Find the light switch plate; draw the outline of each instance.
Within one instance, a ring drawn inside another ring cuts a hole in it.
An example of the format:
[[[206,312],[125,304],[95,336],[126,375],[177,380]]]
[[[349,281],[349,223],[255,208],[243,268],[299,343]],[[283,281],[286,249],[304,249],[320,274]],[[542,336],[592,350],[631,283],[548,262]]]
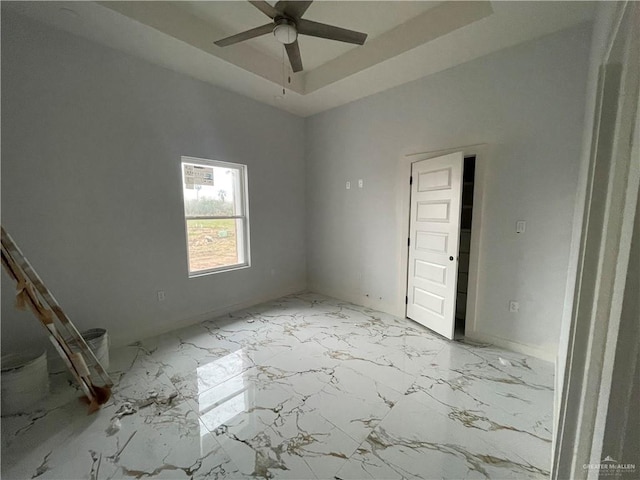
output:
[[[516,233],[524,233],[526,229],[526,222],[524,221],[517,221],[516,224]]]
[[[351,183],[352,182],[348,181],[346,183],[346,188],[348,191],[351,187]]]

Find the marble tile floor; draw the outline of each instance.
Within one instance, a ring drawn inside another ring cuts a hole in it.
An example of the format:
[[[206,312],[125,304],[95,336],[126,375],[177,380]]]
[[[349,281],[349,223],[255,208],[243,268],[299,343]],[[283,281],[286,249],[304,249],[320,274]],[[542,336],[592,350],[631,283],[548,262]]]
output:
[[[2,418],[2,479],[220,479],[273,478],[300,479],[540,479],[549,476],[553,390],[553,366],[547,362],[485,346],[445,341],[414,322],[312,293],[286,297],[112,351],[110,370],[116,384],[111,400],[98,412],[88,416],[76,389],[61,375],[53,379],[51,397],[27,413]]]

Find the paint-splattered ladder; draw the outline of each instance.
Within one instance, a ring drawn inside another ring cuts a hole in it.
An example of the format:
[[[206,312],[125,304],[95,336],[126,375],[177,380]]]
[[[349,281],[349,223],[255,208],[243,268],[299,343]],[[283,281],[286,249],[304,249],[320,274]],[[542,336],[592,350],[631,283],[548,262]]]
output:
[[[52,343],[64,361],[69,370],[80,386],[88,399],[91,412],[95,411],[110,398],[113,382],[74,325],[64,312],[38,275],[7,232],[1,227],[1,252],[2,264],[9,276],[17,282],[17,307],[23,309],[28,306],[47,331]],[[95,376],[99,377],[98,386],[94,382]]]

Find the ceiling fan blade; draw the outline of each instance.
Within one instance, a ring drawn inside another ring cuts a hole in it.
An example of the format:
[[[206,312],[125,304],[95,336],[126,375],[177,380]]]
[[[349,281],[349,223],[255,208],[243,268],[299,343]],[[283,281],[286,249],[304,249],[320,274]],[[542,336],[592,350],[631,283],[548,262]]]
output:
[[[314,0],[307,1],[303,1],[297,0],[293,1],[285,0],[281,0],[276,3],[275,8],[282,12],[286,15],[295,19],[300,19],[304,14],[312,3]]]
[[[272,23],[270,23],[265,25],[236,34],[214,42],[218,47],[223,47],[241,42],[250,39],[263,35],[267,34],[272,32],[274,27]]]
[[[287,53],[293,72],[298,72],[303,70],[301,56],[298,42],[297,40],[290,44],[286,44],[285,46]]]
[[[344,42],[363,45],[367,37],[367,34],[355,31],[349,30],[334,26],[303,19],[296,21],[297,33],[311,36],[334,40]]]
[[[266,15],[272,19],[281,14],[279,11],[264,0],[248,0],[252,4]]]

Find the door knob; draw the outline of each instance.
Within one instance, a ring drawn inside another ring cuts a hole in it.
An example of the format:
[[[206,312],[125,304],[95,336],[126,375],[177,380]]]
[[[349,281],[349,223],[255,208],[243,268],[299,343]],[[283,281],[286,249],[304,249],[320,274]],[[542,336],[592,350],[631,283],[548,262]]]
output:
[[[454,259],[453,255],[452,257],[451,255],[449,258],[450,261],[453,261]]]

